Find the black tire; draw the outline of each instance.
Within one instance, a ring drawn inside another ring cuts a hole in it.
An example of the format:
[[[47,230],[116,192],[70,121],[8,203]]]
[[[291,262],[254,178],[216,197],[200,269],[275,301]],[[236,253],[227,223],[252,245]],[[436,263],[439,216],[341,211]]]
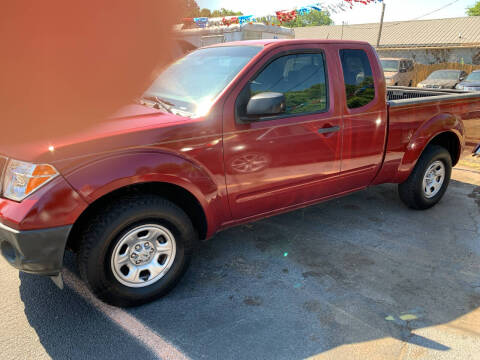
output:
[[[438,203],[444,195],[448,187],[450,180],[452,168],[452,161],[450,153],[443,147],[436,145],[429,145],[422,154],[408,179],[403,183],[398,185],[398,189],[401,200],[410,208],[420,210],[424,210],[432,207]],[[423,188],[423,180],[426,173],[430,166],[437,161],[441,161],[445,168],[445,177],[440,189],[436,195],[430,198],[427,197]]]
[[[137,306],[157,299],[167,294],[178,283],[188,266],[197,235],[190,219],[183,210],[174,204],[156,195],[139,194],[116,199],[92,217],[81,235],[78,256],[78,264],[81,277],[96,296],[103,301],[112,305],[123,307]],[[145,287],[133,288],[120,283],[113,274],[111,263],[112,252],[116,244],[126,232],[135,227],[154,223],[166,228],[174,235],[176,246],[176,254],[169,270],[156,282]]]

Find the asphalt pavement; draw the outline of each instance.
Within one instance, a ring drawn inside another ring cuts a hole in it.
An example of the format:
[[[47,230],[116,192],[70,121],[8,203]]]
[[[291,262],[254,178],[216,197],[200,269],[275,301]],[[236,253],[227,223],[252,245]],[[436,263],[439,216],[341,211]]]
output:
[[[407,209],[400,201],[394,185],[383,185],[304,209],[224,231],[201,247],[183,281],[169,296],[146,306],[126,310],[113,308],[95,300],[78,279],[74,257],[68,253],[66,259],[66,288],[60,292],[49,279],[19,273],[0,260],[0,359],[153,359],[157,358],[224,359],[411,359],[480,359],[480,171],[459,168],[445,197],[435,208],[420,212]]]

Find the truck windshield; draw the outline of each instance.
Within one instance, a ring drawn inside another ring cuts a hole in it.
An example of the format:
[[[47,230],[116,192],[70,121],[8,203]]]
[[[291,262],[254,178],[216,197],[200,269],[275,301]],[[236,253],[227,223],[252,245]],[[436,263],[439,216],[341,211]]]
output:
[[[381,64],[383,68],[384,72],[398,72],[399,70],[399,63],[401,63],[397,60],[381,60]]]
[[[172,64],[161,73],[144,95],[146,97],[155,97],[171,104],[170,109],[184,115],[195,117],[206,115],[210,109],[216,97],[232,80],[238,73],[262,48],[255,46],[225,46],[200,49],[189,54]]]
[[[461,74],[457,71],[445,71],[439,70],[441,71],[436,71],[429,75],[427,79],[434,80],[455,80],[459,78],[459,74]]]
[[[472,72],[466,79],[466,81],[480,81],[480,71],[476,72]]]

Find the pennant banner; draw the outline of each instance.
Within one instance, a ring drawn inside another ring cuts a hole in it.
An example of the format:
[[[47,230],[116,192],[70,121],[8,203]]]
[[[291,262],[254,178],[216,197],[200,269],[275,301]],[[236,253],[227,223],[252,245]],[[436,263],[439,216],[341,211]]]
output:
[[[209,18],[205,17],[200,17],[202,18],[194,18],[194,21],[196,25],[200,28],[204,28],[207,27]]]
[[[299,16],[310,14],[312,11],[336,13],[340,11],[346,11],[350,8],[351,10],[357,4],[368,5],[372,3],[376,3],[383,2],[383,0],[337,0],[333,2],[321,2],[291,10],[283,10],[275,11],[275,16],[281,24],[293,21]],[[185,27],[192,27],[204,28],[208,26],[218,26],[220,25],[229,26],[233,24],[238,24],[242,25],[248,23],[254,23],[259,17],[270,17],[270,14],[265,16],[256,16],[252,15],[242,16],[235,16],[225,17],[220,20],[215,21],[205,17],[193,18],[184,18],[183,23]]]
[[[240,24],[251,23],[251,22],[255,22],[257,20],[252,16],[254,15],[250,15],[248,16],[242,16],[238,17],[238,20]]]
[[[277,17],[280,22],[280,23],[293,21],[296,19],[297,15],[297,10],[294,10],[290,11],[277,11],[276,13]]]

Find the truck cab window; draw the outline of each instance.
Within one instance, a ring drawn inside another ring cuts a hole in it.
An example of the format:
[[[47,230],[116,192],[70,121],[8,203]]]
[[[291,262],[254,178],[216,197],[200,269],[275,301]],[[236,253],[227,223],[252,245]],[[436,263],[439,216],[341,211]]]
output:
[[[371,68],[368,57],[365,51],[349,49],[347,50],[341,50],[340,53],[344,78],[348,108],[352,109],[362,107],[372,102],[375,97],[375,86]]]
[[[244,110],[249,99],[254,95],[265,92],[276,92],[285,94],[286,104],[286,110],[283,115],[293,115],[313,113],[325,111],[327,107],[326,75],[325,71],[324,58],[323,53],[300,53],[302,54],[289,55],[278,58],[273,61],[264,68],[254,79],[250,81],[241,105]]]

